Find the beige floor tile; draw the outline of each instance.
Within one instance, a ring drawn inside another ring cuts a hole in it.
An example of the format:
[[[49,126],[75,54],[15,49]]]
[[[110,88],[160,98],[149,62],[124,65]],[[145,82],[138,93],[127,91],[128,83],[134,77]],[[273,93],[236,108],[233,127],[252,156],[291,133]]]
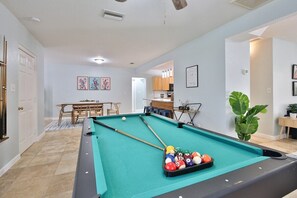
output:
[[[25,198],[40,198],[44,197],[48,188],[48,186],[50,182],[51,177],[47,177],[43,178],[32,178],[29,180],[16,180],[12,185],[10,189],[2,194],[3,197],[16,197],[16,198],[20,197]]]
[[[66,191],[68,192],[55,193],[54,195],[47,196],[44,198],[72,198],[72,191]]]
[[[34,158],[34,156],[30,155],[26,156],[28,155],[22,155],[20,160],[18,161],[17,162],[12,168],[12,169],[23,168],[29,166],[29,165]]]
[[[57,162],[59,162],[61,158],[62,154],[63,153],[56,153],[52,154],[48,154],[38,155],[34,158],[32,160],[28,166],[29,166],[46,165]]]
[[[75,174],[74,172],[72,173],[70,173],[59,175],[52,177],[51,181],[48,185],[48,190],[47,188],[46,196],[52,196],[58,194],[65,193],[73,190],[73,187]]]
[[[24,168],[20,175],[19,174],[18,180],[29,180],[33,178],[37,178],[53,176],[59,164],[58,162],[55,163],[43,165],[40,165],[28,167]]]

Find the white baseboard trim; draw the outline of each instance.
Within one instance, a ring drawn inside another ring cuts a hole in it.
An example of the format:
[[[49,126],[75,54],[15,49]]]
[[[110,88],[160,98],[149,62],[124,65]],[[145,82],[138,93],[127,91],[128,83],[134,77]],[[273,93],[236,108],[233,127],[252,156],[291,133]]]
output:
[[[39,136],[35,137],[34,142],[36,142],[42,139],[45,134],[45,131],[43,131]]]
[[[20,154],[17,155],[9,162],[1,169],[0,170],[0,177],[10,169],[20,158]]]

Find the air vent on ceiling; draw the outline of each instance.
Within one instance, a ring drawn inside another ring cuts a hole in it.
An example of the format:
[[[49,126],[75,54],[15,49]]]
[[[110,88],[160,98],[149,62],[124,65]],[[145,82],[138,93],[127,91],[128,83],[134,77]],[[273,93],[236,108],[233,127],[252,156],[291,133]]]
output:
[[[104,10],[103,15],[104,18],[113,20],[122,21],[124,17],[124,15],[120,13],[113,11],[108,10]]]
[[[232,0],[229,2],[243,7],[249,9],[254,9],[271,1],[273,0]]]

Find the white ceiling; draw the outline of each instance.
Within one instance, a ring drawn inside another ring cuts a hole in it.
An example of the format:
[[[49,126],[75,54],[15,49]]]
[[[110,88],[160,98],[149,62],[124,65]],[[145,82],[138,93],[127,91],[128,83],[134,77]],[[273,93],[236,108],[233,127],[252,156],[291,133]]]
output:
[[[246,14],[249,10],[230,3],[230,0],[187,0],[188,6],[181,10],[175,10],[171,0],[128,0],[124,3],[117,2],[114,0],[0,0],[41,43],[45,47],[46,57],[46,61],[51,64],[65,64],[96,65],[92,60],[97,57],[102,57],[106,60],[103,66],[122,67],[136,67],[173,49],[191,40],[204,34],[209,31],[242,15]],[[102,17],[104,8],[124,14],[124,20],[120,22],[106,19]],[[28,17],[38,17],[42,22],[35,22],[28,20]]]

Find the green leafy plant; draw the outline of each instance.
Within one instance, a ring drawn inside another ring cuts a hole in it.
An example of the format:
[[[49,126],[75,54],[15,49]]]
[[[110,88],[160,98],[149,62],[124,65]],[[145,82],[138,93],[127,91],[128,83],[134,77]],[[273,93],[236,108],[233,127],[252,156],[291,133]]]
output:
[[[287,110],[291,113],[297,113],[297,104],[295,103],[293,104],[289,104],[287,108]]]
[[[251,134],[253,134],[257,131],[258,127],[258,122],[259,118],[256,115],[259,113],[266,113],[267,111],[266,107],[269,105],[255,105],[254,107],[250,108],[249,109],[249,104],[250,102],[248,96],[240,92],[234,91],[230,94],[229,99],[229,103],[232,108],[233,113],[236,115],[235,118],[235,130],[239,139],[247,141],[251,138]]]

